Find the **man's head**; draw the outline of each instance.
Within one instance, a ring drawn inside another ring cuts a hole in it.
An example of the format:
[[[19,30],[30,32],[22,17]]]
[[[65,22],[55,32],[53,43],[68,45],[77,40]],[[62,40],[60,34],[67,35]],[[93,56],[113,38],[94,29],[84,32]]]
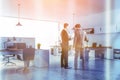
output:
[[[81,25],[80,24],[76,24],[75,27],[76,28],[81,28]]]
[[[69,24],[68,23],[64,23],[64,28],[67,28]]]

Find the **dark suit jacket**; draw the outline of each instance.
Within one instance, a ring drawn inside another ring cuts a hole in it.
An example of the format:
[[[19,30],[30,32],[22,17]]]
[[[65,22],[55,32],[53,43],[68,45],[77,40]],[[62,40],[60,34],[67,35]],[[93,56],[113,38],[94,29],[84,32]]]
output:
[[[69,41],[69,36],[66,30],[63,29],[61,33],[62,45],[61,44],[62,48],[67,47],[68,49]]]

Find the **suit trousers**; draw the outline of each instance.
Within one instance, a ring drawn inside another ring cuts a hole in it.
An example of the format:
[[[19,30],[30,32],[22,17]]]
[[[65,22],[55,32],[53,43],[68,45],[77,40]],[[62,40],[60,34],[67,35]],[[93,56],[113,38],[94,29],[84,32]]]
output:
[[[83,53],[83,49],[75,49],[75,53],[74,62],[74,67],[77,68],[78,66],[78,59],[82,59],[82,63],[84,60]]]
[[[61,61],[61,67],[68,67],[68,47],[63,48],[65,47],[62,48]]]

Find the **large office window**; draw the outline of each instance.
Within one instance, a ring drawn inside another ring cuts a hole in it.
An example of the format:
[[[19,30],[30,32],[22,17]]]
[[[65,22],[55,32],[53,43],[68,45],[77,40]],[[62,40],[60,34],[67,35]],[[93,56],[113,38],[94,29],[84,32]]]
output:
[[[34,37],[35,39],[35,44],[37,48],[37,43],[40,43],[41,44],[41,48],[46,49],[50,48],[50,46],[55,45],[58,41],[59,33],[58,29],[59,31],[59,26],[57,25],[60,25],[56,22],[48,21],[32,20],[25,19],[21,19],[20,24],[21,22],[22,26],[16,26],[17,22],[17,19],[15,18],[4,17],[0,17],[0,23],[1,21],[0,28],[0,37]]]

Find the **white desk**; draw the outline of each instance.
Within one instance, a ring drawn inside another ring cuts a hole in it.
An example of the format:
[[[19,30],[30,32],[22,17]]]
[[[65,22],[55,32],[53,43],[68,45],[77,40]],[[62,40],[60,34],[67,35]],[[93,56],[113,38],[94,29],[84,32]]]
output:
[[[23,52],[23,50],[21,49],[2,49],[4,50],[0,50],[0,53],[3,55],[7,55],[18,54],[22,54]]]

